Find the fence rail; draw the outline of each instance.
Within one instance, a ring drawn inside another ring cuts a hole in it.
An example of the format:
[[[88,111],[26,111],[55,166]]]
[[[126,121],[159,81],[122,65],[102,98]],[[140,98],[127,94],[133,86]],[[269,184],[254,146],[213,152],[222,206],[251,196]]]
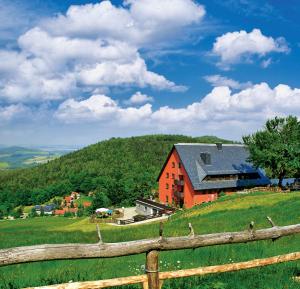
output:
[[[252,242],[262,240],[272,239],[273,241],[281,237],[287,236],[300,233],[300,224],[285,226],[276,226],[271,219],[267,217],[272,226],[271,228],[256,230],[252,221],[247,231],[218,233],[201,235],[195,235],[193,227],[189,223],[189,228],[190,232],[188,236],[174,237],[164,237],[162,223],[160,225],[159,234],[158,238],[116,243],[103,243],[100,230],[97,224],[98,232],[99,242],[95,244],[50,244],[20,247],[5,249],[0,250],[0,266],[38,261],[72,259],[97,258],[107,258],[116,257],[146,253],[146,274],[144,275],[106,280],[90,282],[63,284],[43,288],[102,288],[120,285],[139,283],[143,283],[143,289],[159,289],[164,279],[176,278],[190,276],[221,272],[227,272],[257,267],[300,259],[300,252],[293,253],[284,255],[238,263],[183,270],[172,272],[158,272],[158,251],[165,251],[196,248],[217,245]]]
[[[180,278],[184,277],[201,276],[209,274],[230,272],[254,268],[266,266],[291,261],[295,261],[300,259],[300,252],[296,252],[294,253],[288,254],[271,257],[262,259],[257,259],[249,261],[219,265],[211,266],[189,269],[166,272],[159,272],[159,281],[170,279]],[[25,289],[85,289],[89,288],[93,289],[100,288],[107,288],[109,287],[126,285],[142,283],[144,288],[147,288],[147,284],[148,278],[146,274],[143,275],[103,280],[96,281],[78,282],[47,286],[39,287],[31,287]],[[162,282],[159,283],[162,285]],[[298,279],[297,277],[294,279]]]

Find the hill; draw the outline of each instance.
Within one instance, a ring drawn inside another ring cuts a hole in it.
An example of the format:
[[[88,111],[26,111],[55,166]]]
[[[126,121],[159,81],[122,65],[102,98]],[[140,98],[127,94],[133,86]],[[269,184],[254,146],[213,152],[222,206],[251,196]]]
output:
[[[0,169],[7,169],[26,168],[35,166],[41,164],[45,163],[58,157],[66,153],[64,150],[58,151],[59,150],[52,151],[51,149],[45,150],[34,148],[27,148],[15,146],[9,147],[0,147]]]
[[[164,223],[164,236],[176,236],[189,234],[188,223],[192,223],[196,234],[248,230],[250,221],[254,221],[256,229],[270,227],[265,216],[270,216],[277,225],[288,225],[300,222],[299,208],[300,204],[299,192],[291,193],[258,193],[246,195],[235,195],[222,197],[208,206],[202,205],[177,213]],[[142,274],[144,273],[145,254],[118,258],[106,259],[75,260],[40,262],[11,266],[0,268],[0,288],[16,288],[47,285],[72,281],[95,280]],[[270,240],[241,244],[225,245],[160,253],[160,271],[166,271],[243,261],[299,251],[300,234],[279,239],[274,242]],[[0,248],[49,243],[94,243],[98,242],[95,225],[84,218],[72,219],[62,217],[54,218],[45,217],[32,219],[0,222]],[[163,289],[193,289],[197,288],[216,289],[238,289],[255,288],[259,289],[278,288],[296,289],[300,286],[291,279],[295,275],[300,274],[300,262],[298,261],[268,267],[237,272],[210,275],[199,278],[186,278],[164,282]],[[119,227],[101,224],[102,235],[104,242],[117,242],[158,237],[159,223],[153,223],[136,226]],[[138,286],[127,286],[127,288],[141,288]]]
[[[75,190],[80,192],[87,193],[91,191],[100,191],[108,196],[112,204],[125,205],[132,204],[137,196],[148,196],[156,187],[156,178],[166,157],[174,143],[183,142],[197,142],[214,143],[219,142],[228,143],[229,141],[210,136],[198,137],[195,138],[181,135],[153,135],[127,138],[115,138],[92,145],[72,153],[65,155],[46,164],[34,168],[10,171],[4,171],[0,172],[0,203],[4,203],[11,206],[24,205],[28,205],[45,202],[55,196],[62,196]]]

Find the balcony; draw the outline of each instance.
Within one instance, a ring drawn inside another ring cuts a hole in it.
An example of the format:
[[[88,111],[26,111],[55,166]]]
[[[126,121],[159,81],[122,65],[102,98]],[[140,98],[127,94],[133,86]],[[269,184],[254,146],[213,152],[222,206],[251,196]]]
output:
[[[182,192],[175,191],[174,194],[174,196],[178,198],[179,199],[183,199],[184,197],[184,193]]]
[[[178,180],[174,180],[175,185],[179,186],[183,186],[184,184],[184,180],[182,179]]]

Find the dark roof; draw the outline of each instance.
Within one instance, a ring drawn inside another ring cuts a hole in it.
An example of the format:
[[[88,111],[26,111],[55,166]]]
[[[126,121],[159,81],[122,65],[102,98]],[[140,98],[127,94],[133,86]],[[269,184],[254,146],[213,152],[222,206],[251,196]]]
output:
[[[145,204],[152,207],[156,207],[156,208],[161,210],[165,210],[169,211],[170,210],[174,211],[174,208],[167,206],[151,200],[141,198],[137,198],[136,202],[139,203]]]
[[[175,144],[174,146],[177,152],[193,186],[195,190],[242,187],[265,185],[270,184],[269,180],[265,175],[262,170],[254,168],[247,160],[249,156],[248,150],[244,145],[232,144],[223,144],[221,149],[218,149],[217,145],[213,144],[194,144],[189,143],[185,144]],[[241,173],[258,173],[261,178],[253,180],[238,180],[204,181],[204,178],[209,175],[243,174]],[[200,157],[201,152],[210,154],[211,163],[206,165]]]
[[[51,205],[45,205],[44,208],[44,212],[51,212],[52,211],[57,207],[53,204],[49,204]]]

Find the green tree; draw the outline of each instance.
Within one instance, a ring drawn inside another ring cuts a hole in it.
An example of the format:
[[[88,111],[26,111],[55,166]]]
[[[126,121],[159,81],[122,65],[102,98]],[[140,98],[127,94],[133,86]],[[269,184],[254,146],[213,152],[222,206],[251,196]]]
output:
[[[94,213],[97,208],[107,207],[111,205],[111,201],[110,200],[105,193],[100,191],[101,192],[96,192],[93,197],[92,204],[90,208],[90,213]]]
[[[33,218],[37,216],[36,209],[33,207],[30,212],[29,215],[29,217]]]
[[[21,206],[19,207],[14,211],[12,212],[12,216],[15,218],[20,218],[23,213],[23,209]]]
[[[280,179],[278,184],[282,189],[282,182],[285,177],[290,176],[288,177],[299,175],[300,169],[300,123],[296,117],[290,116],[284,118],[276,117],[267,121],[264,128],[251,135],[245,136],[243,138],[244,143],[248,146],[250,154],[249,160],[257,167],[264,168],[270,175],[270,177]]]
[[[44,209],[42,205],[40,211],[40,216],[44,216]]]

